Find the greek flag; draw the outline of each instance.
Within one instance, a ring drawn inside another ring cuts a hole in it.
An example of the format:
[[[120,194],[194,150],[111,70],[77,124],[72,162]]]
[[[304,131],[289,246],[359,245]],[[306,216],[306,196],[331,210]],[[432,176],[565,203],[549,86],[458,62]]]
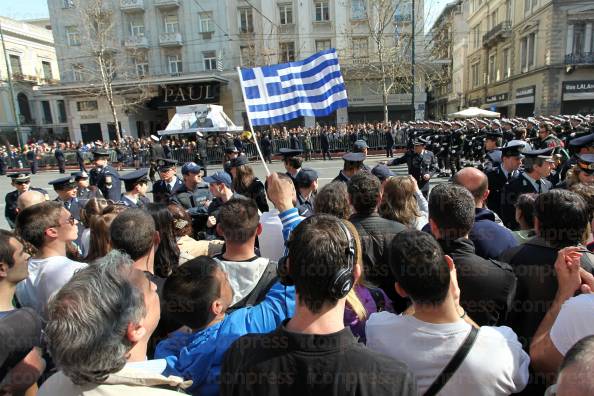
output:
[[[328,49],[315,54],[303,61],[253,68],[246,68],[238,69],[248,114],[254,126],[276,124],[302,116],[312,116],[319,117],[326,116],[340,108],[348,106],[347,94],[335,49]]]

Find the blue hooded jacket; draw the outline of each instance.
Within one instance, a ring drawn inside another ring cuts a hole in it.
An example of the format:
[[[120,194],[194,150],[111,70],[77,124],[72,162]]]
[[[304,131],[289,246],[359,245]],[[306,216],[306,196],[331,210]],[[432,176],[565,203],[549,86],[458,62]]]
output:
[[[191,379],[193,383],[189,390],[193,395],[219,395],[219,379],[221,366],[224,355],[234,341],[244,335],[251,333],[267,333],[276,329],[285,319],[293,316],[295,304],[295,290],[293,286],[286,287],[277,282],[270,290],[262,302],[252,307],[241,308],[225,316],[223,320],[209,327],[194,333],[189,333],[176,332],[158,344],[155,353],[155,359],[166,359],[167,367],[163,375],[175,375],[187,379]]]

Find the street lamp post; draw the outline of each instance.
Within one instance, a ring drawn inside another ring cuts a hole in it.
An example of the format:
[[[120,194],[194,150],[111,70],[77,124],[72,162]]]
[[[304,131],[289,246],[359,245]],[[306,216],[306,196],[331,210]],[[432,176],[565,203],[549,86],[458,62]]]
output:
[[[12,81],[12,77],[10,69],[8,56],[6,50],[3,32],[1,24],[0,25],[0,40],[2,43],[2,48],[6,66],[7,76],[8,85],[11,98],[10,102],[12,111],[16,126],[16,133],[17,141],[19,148],[22,148],[21,141],[21,124],[19,115],[17,115],[16,106],[16,99],[15,95]]]
[[[411,38],[412,36],[411,55],[411,69],[412,73],[411,94],[412,92],[411,99],[411,105],[412,109],[411,116],[411,122],[416,120],[415,95],[415,30],[416,26],[415,13],[415,0],[411,0],[412,2],[412,10],[411,15],[412,19],[411,24],[412,22],[412,31]]]

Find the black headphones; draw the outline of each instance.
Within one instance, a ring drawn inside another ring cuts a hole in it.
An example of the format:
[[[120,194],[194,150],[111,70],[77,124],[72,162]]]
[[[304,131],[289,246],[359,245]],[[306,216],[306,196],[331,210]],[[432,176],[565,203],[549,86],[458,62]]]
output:
[[[348,246],[345,251],[347,258],[347,268],[340,268],[332,277],[328,285],[328,290],[331,296],[336,299],[344,298],[350,291],[354,284],[354,275],[353,273],[355,257],[355,243],[352,235],[344,223],[339,220],[338,223],[340,228],[347,238],[348,242]],[[290,286],[294,285],[294,281],[291,277],[287,265],[288,254],[279,259],[277,267],[277,274],[281,283],[286,286]],[[286,244],[288,248],[291,243],[291,239]]]

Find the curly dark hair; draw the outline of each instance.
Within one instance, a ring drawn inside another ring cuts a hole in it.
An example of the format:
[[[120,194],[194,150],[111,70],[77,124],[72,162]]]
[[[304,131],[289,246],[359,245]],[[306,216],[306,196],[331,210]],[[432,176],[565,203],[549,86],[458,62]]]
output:
[[[316,195],[314,205],[316,215],[317,214],[329,214],[343,219],[347,219],[351,216],[352,212],[348,199],[348,193],[346,184],[341,182],[331,182],[323,187]]]

